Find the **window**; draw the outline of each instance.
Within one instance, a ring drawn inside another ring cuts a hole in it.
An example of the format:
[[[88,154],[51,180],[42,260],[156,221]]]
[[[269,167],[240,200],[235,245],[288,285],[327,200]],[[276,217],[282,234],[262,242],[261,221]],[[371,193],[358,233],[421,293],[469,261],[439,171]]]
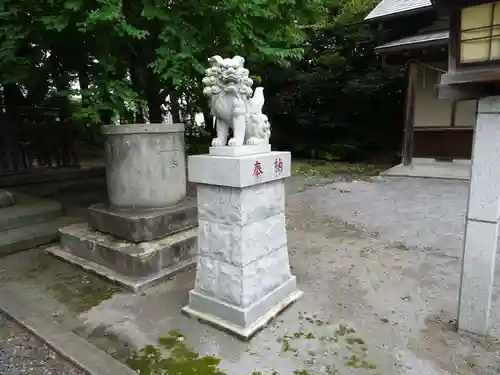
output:
[[[460,57],[459,61],[464,64],[478,62],[482,62],[500,59],[500,1],[470,7],[461,9],[460,46]]]

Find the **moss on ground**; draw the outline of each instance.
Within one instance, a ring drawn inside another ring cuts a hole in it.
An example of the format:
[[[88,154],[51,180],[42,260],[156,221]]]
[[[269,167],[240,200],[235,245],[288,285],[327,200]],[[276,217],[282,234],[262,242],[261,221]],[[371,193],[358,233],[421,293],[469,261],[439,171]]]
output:
[[[168,336],[163,337],[159,339],[159,346],[154,346],[150,345],[133,354],[125,363],[140,375],[197,375],[201,374],[206,375],[226,375],[218,367],[221,361],[219,358],[212,356],[201,356],[190,348],[184,343],[184,337],[179,331],[170,331]]]
[[[109,299],[116,293],[120,292],[121,288],[107,283],[93,275],[81,273],[76,273],[72,274],[59,275],[56,281],[47,287],[53,292],[56,299],[67,306],[72,310],[78,313],[85,312],[100,304],[104,301]]]

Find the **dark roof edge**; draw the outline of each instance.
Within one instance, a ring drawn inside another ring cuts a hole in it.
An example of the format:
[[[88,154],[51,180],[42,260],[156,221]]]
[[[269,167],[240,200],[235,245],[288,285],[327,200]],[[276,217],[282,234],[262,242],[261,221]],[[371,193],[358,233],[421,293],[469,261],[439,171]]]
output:
[[[405,11],[401,12],[393,13],[369,18],[365,18],[364,22],[373,23],[386,21],[388,20],[411,15],[416,14],[423,12],[428,11],[433,9],[433,5],[429,5],[429,6],[422,7]]]
[[[442,39],[427,41],[413,43],[393,46],[384,47],[382,46],[374,48],[376,52],[382,54],[412,50],[418,48],[426,47],[430,47],[444,45],[448,45],[449,38],[445,38],[447,39]]]

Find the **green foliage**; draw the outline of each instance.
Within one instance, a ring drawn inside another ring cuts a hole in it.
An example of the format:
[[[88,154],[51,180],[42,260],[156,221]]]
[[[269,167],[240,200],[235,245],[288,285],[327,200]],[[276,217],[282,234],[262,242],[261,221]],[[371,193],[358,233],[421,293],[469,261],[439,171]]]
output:
[[[339,2],[331,8],[329,20],[320,27],[311,28],[304,58],[285,70],[269,72],[263,80],[269,100],[267,108],[273,128],[272,142],[275,147],[292,150],[296,156],[329,160],[360,160],[377,147],[399,148],[400,124],[403,114],[403,82],[401,74],[391,76],[382,69],[379,58],[374,51],[374,47],[382,42],[384,35],[373,31],[367,24],[359,23],[373,4],[371,0],[352,0]]]
[[[42,104],[51,90],[66,98],[76,94],[82,101],[82,110],[74,114],[79,119],[83,117],[90,122],[106,122],[116,115],[124,119],[129,115],[148,117],[152,121],[161,121],[161,105],[173,90],[189,94],[195,103],[201,97],[199,82],[206,66],[207,58],[214,54],[242,54],[252,61],[285,64],[302,56],[302,40],[305,35],[300,26],[315,19],[323,13],[325,0],[178,0],[171,1],[143,0],[136,1],[127,0],[0,0],[0,85],[12,83],[27,91],[42,91],[30,104]],[[78,79],[81,87],[77,91],[69,89]]]
[[[265,86],[268,103],[267,108],[273,127],[273,143],[276,147],[293,150],[296,155],[331,160],[358,158],[381,143],[386,134],[399,134],[390,127],[402,118],[402,88],[399,76],[389,77],[380,67],[380,61],[372,49],[380,40],[380,35],[361,22],[374,0],[105,0],[0,0],[0,83],[6,105],[57,105],[67,117],[86,129],[94,129],[117,119],[121,122],[161,122],[167,97],[173,98],[168,109],[192,126],[195,113],[203,112],[207,126],[204,135],[187,135],[189,152],[200,152],[210,137],[210,115],[200,82],[209,56],[239,54],[245,57],[257,83]]]

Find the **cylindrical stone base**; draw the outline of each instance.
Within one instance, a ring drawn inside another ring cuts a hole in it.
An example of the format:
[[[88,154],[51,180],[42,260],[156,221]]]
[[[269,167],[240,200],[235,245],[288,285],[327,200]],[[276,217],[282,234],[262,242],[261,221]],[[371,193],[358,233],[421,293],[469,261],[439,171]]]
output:
[[[109,200],[111,205],[121,208],[138,208],[145,209],[163,208],[182,200],[186,195],[186,179],[184,137],[184,124],[126,124],[103,126],[103,133],[107,136],[105,152],[106,160],[106,176]]]

